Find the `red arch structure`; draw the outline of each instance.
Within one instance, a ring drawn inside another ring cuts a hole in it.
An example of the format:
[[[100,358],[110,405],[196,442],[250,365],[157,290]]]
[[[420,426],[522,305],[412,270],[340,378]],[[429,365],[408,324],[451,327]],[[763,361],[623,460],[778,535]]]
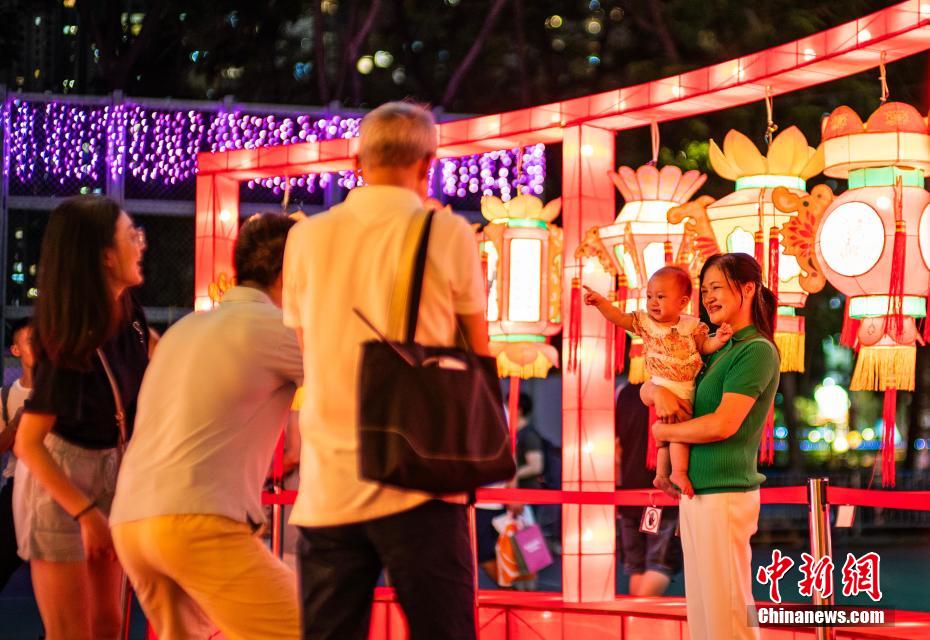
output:
[[[808,37],[690,72],[570,100],[440,124],[439,157],[454,157],[539,143],[562,143],[564,254],[571,257],[588,228],[611,223],[616,215],[615,192],[606,172],[615,169],[615,136],[618,131],[725,109],[762,99],[768,91],[775,96],[852,75],[878,66],[884,54],[887,63],[930,49],[930,0],[910,0]],[[238,227],[239,183],[248,179],[350,170],[356,168],[357,139],[349,139],[203,154],[197,160],[195,309],[211,308],[210,287],[224,282],[231,273],[231,254]],[[573,371],[563,370],[563,490],[580,492],[602,492],[614,490],[613,378],[604,362],[606,325],[597,311],[584,308],[581,320],[580,366]],[[614,508],[613,504],[564,504],[563,509],[563,603],[587,603],[615,600],[615,553]],[[563,317],[569,317],[570,283],[580,268],[571,260],[566,261]]]

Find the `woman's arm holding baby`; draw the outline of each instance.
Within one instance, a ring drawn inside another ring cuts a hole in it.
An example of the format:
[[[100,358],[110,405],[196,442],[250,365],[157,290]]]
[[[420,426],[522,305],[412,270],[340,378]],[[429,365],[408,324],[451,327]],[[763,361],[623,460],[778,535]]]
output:
[[[677,423],[667,423],[657,422],[652,426],[654,437],[658,440],[691,444],[700,444],[725,440],[737,432],[757,399],[740,393],[723,393],[721,402],[715,411],[700,417]]]

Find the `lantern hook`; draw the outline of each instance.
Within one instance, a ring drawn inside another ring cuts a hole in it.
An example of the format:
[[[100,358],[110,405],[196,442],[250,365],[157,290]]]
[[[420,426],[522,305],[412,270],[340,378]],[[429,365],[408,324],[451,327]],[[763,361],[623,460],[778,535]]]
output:
[[[660,135],[657,120],[652,120],[650,124],[650,130],[652,149],[652,158],[648,165],[655,166],[657,165],[660,148]]]
[[[887,100],[889,96],[889,90],[887,82],[887,77],[885,64],[887,55],[886,50],[881,52],[880,64],[879,66],[880,70],[881,92],[880,103],[884,104]]]
[[[773,114],[772,87],[767,85],[765,88],[765,100],[767,123],[765,137],[766,144],[771,145],[774,135],[778,128],[777,124],[774,123]]]

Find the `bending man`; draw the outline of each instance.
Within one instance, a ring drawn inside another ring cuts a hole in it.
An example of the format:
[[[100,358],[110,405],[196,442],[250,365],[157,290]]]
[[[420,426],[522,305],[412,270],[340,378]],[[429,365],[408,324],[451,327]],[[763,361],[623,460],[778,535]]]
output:
[[[259,494],[278,438],[286,422],[296,387],[302,379],[302,365],[295,333],[283,326],[281,308],[281,272],[285,240],[293,220],[273,214],[262,214],[242,226],[233,255],[238,285],[226,293],[218,310],[184,317],[163,336],[142,384],[134,435],[120,472],[111,517],[115,549],[160,640],[209,637],[213,623],[231,640],[296,639],[300,629],[295,575],[273,556],[256,534],[264,519]]]

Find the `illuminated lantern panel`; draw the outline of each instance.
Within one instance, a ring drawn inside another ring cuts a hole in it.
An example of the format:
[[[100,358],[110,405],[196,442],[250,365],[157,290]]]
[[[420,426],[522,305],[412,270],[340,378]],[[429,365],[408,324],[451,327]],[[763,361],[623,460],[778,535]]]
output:
[[[510,252],[509,295],[508,303],[509,321],[516,323],[538,323],[541,317],[543,277],[542,250],[543,240],[528,238],[514,238],[509,241]]]
[[[849,180],[849,187],[827,210],[816,236],[815,251],[827,279],[848,298],[843,337],[854,331],[859,353],[850,389],[884,391],[882,462],[882,483],[895,485],[894,438],[897,391],[914,389],[915,344],[919,338],[916,321],[925,316],[928,281],[927,240],[926,212],[930,203],[930,194],[924,188],[924,174],[930,167],[930,136],[927,132],[927,121],[910,105],[892,102],[881,105],[864,124],[852,108],[838,107],[823,124],[824,174]]]
[[[919,241],[921,253],[923,259],[926,267],[930,270],[930,205],[927,205],[922,213],[919,225]]]
[[[882,254],[885,243],[885,232],[882,220],[874,208],[863,202],[853,201],[839,205],[823,224],[822,237],[830,238],[830,242],[820,246],[823,262],[840,276],[853,277],[867,273],[876,265]]]
[[[561,330],[562,234],[560,228],[549,223],[560,214],[561,201],[557,199],[544,206],[540,199],[530,195],[522,195],[505,202],[493,196],[482,197],[482,214],[489,222],[478,236],[487,276],[488,294],[487,314],[492,353],[497,357],[499,373],[502,377],[545,377],[550,367],[558,365],[558,353],[546,340]]]

